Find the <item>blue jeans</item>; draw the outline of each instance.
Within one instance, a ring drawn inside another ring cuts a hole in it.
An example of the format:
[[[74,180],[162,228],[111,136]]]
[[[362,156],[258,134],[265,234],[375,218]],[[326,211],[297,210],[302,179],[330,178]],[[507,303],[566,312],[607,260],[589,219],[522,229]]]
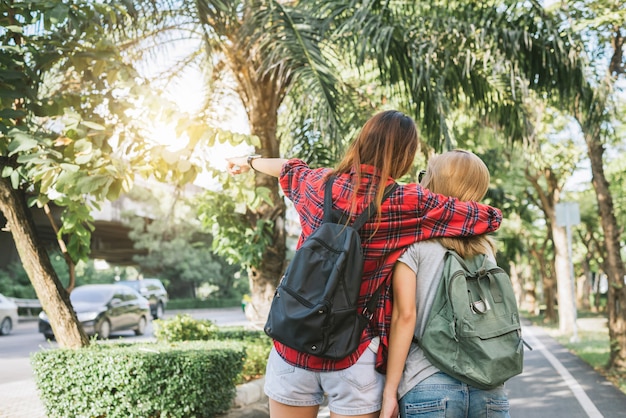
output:
[[[400,399],[399,404],[401,418],[419,417],[436,418],[510,418],[509,411],[509,402],[503,385],[491,390],[481,390],[468,385],[444,373],[440,372],[427,378],[414,387]]]

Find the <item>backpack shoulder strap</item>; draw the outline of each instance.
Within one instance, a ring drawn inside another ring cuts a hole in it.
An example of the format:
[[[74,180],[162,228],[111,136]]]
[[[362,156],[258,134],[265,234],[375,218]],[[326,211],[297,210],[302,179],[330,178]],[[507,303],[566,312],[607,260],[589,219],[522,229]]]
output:
[[[481,254],[476,257],[481,257],[481,261],[477,264],[476,259],[472,259],[467,261],[460,256],[456,251],[451,249],[447,249],[445,257],[454,257],[464,270],[465,269],[469,274],[473,275],[484,276],[487,272],[487,254]]]
[[[325,184],[324,201],[324,208],[323,223],[332,222],[332,186],[336,177],[334,175],[329,177]],[[358,216],[352,226],[354,229],[359,230],[373,214],[375,206],[374,202],[372,202],[365,211]],[[386,187],[381,204],[394,192],[398,185],[395,181],[394,183]]]
[[[450,249],[447,249],[445,257],[454,257],[458,262],[465,270],[470,271],[467,266],[464,259],[454,250]]]
[[[325,185],[324,200],[323,213],[323,223],[328,223],[332,222],[332,186],[336,177],[333,175],[328,178]]]

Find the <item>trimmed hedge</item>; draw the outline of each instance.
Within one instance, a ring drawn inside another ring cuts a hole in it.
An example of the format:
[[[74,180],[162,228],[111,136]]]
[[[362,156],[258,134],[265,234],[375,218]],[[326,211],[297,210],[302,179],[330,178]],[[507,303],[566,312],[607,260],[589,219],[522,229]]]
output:
[[[246,329],[240,326],[234,327],[217,327],[211,320],[203,319],[196,319],[187,314],[178,314],[175,318],[164,320],[157,320],[153,321],[155,336],[159,342],[173,343],[182,341],[211,340],[236,340],[246,345],[246,356],[241,372],[236,381],[239,384],[255,379],[265,374],[267,360],[273,344],[271,339],[262,331]]]
[[[235,382],[242,369],[245,353],[244,344],[234,341],[201,341],[203,342],[120,344],[93,344],[89,347],[74,350],[70,349],[43,350],[33,354],[31,360],[40,396],[49,417],[147,418],[166,417],[195,418],[213,417],[230,409],[236,392]]]
[[[174,318],[165,320],[160,319],[153,321],[154,333],[155,338],[160,342],[167,342],[171,343],[185,341],[202,341],[214,339],[214,337],[218,331],[218,327],[210,320],[206,319],[196,319],[188,314],[177,314]]]
[[[238,385],[265,375],[267,362],[274,341],[261,330],[250,330],[239,327],[224,327],[218,329],[215,338],[219,340],[234,340],[243,342],[246,347],[246,356],[241,373],[237,380]]]

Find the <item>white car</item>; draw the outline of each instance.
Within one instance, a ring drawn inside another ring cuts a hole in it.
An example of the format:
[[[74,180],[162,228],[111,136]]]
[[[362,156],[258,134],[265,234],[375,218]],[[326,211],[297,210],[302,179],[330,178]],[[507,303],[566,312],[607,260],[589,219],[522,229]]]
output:
[[[0,294],[0,335],[6,335],[10,333],[14,326],[18,321],[18,308],[16,304],[11,300]]]

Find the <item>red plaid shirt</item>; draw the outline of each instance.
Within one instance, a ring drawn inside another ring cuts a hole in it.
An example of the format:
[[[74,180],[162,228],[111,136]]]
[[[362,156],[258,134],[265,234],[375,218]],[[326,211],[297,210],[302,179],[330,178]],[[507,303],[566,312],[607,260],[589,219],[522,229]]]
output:
[[[464,202],[434,194],[414,183],[399,186],[383,204],[381,218],[374,216],[360,229],[364,251],[364,269],[359,302],[362,307],[382,283],[387,280],[377,306],[376,312],[363,334],[358,350],[343,360],[334,361],[299,352],[275,341],[274,345],[281,357],[294,366],[316,371],[330,371],[348,368],[355,363],[374,337],[379,336],[380,340],[376,368],[384,373],[392,308],[391,301],[391,284],[388,278],[396,261],[405,248],[418,241],[444,236],[474,235],[495,231],[500,225],[502,218],[500,210],[489,206],[472,202]],[[310,169],[305,162],[294,158],[283,165],[280,175],[280,184],[285,194],[293,203],[299,215],[302,230],[297,247],[322,223],[325,179],[330,168]],[[333,208],[349,212],[354,191],[352,177],[355,173],[338,176],[333,185]],[[372,195],[365,199],[371,181],[378,181],[375,167],[362,164],[362,182],[358,191],[357,216],[369,205]],[[392,184],[394,179],[388,178],[386,185]]]

